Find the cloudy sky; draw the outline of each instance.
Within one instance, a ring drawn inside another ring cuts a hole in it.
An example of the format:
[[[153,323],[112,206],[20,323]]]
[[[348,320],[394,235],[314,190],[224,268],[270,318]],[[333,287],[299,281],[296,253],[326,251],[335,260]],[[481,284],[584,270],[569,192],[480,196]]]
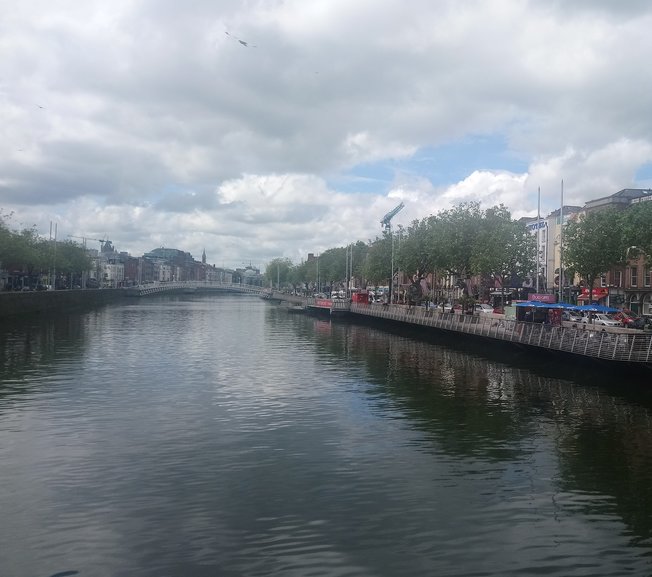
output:
[[[577,204],[630,187],[652,187],[652,2],[638,0],[185,0],[0,0],[0,209],[14,227],[35,225],[45,237],[55,222],[60,240],[72,236],[112,240],[117,249],[137,255],[160,246],[183,249],[199,259],[205,247],[209,263],[235,268],[243,263],[261,267],[277,256],[299,262],[309,253],[379,236],[381,217],[403,200],[406,208],[393,219],[396,226],[477,198],[487,207],[503,202],[515,217],[536,214],[539,187],[543,214],[559,207],[562,178],[565,204]]]

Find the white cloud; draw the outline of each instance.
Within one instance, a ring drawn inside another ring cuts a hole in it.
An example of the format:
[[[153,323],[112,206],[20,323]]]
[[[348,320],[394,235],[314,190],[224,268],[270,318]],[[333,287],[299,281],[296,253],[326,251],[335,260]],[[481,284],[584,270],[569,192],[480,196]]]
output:
[[[448,188],[441,198],[447,203],[449,207],[464,202],[478,201],[485,208],[502,204],[511,209],[513,218],[518,218],[532,212],[530,208],[523,206],[523,200],[527,175],[523,174],[513,174],[506,172],[475,171],[463,181]]]
[[[564,180],[564,204],[581,205],[588,200],[607,196],[624,188],[635,187],[634,175],[638,167],[652,162],[652,143],[641,140],[636,141],[622,138],[598,148],[589,150],[579,150],[569,147],[555,155],[535,160],[530,167],[527,186],[533,190],[536,182],[541,189],[542,207],[551,211],[560,206],[562,187],[560,181]]]
[[[399,143],[386,142],[366,132],[359,132],[355,134],[350,134],[346,136],[343,146],[344,157],[347,159],[349,165],[354,166],[360,164],[369,163],[389,158],[408,157],[416,152],[416,147],[403,145]]]
[[[196,1],[191,8],[170,0],[111,0],[66,1],[24,0],[5,13],[0,30],[0,207],[46,229],[53,220],[68,234],[109,235],[119,248],[138,253],[162,244],[236,263],[285,255],[296,259],[338,244],[376,236],[381,216],[403,199],[407,204],[399,219],[406,223],[465,200],[479,199],[485,204],[505,203],[516,217],[536,210],[536,190],[541,187],[544,208],[557,207],[563,178],[566,202],[578,204],[634,185],[637,170],[652,162],[652,119],[648,113],[652,76],[646,59],[652,48],[652,9],[647,2],[547,2],[419,0],[410,3],[333,0]],[[402,164],[422,148],[437,149],[472,134],[508,142],[510,156],[522,159],[524,169],[481,164],[450,181],[436,181],[404,169]],[[338,189],[332,182],[348,182],[347,192]]]

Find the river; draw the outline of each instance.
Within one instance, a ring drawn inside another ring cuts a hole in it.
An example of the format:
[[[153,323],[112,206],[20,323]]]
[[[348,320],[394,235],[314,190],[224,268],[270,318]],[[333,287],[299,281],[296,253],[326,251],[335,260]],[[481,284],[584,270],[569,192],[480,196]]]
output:
[[[136,299],[88,312],[3,323],[0,333],[0,573],[1,577],[49,577],[58,573],[82,577],[335,576],[613,576],[652,575],[652,396],[643,386],[591,369],[536,356],[414,336],[341,321],[329,321],[290,313],[255,297],[186,295]]]

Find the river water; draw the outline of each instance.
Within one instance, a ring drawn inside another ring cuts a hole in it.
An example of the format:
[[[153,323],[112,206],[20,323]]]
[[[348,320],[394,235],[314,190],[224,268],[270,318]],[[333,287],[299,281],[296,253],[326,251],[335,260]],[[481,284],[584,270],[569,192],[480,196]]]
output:
[[[429,576],[540,575],[553,576],[652,575],[652,395],[628,380],[551,359],[390,332],[377,328],[292,314],[254,297],[185,296],[130,300],[89,312],[2,325],[0,332],[0,571],[1,577],[47,577],[60,573],[82,577],[333,576]]]

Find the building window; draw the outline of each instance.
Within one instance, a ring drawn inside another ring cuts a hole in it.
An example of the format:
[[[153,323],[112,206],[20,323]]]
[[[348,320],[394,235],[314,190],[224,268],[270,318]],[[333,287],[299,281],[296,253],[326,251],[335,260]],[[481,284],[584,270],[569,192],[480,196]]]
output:
[[[638,287],[637,282],[638,284],[637,277],[637,267],[631,267],[630,272],[631,270],[630,277],[630,286],[633,287]]]
[[[607,278],[606,274],[602,274],[600,277],[600,286],[602,287],[606,287],[607,285]]]
[[[620,288],[622,287],[622,271],[618,270],[614,272],[614,283],[613,283],[615,287]]]
[[[644,286],[646,287],[650,287],[651,285],[652,271],[652,269],[646,269],[645,271],[644,282]]]

